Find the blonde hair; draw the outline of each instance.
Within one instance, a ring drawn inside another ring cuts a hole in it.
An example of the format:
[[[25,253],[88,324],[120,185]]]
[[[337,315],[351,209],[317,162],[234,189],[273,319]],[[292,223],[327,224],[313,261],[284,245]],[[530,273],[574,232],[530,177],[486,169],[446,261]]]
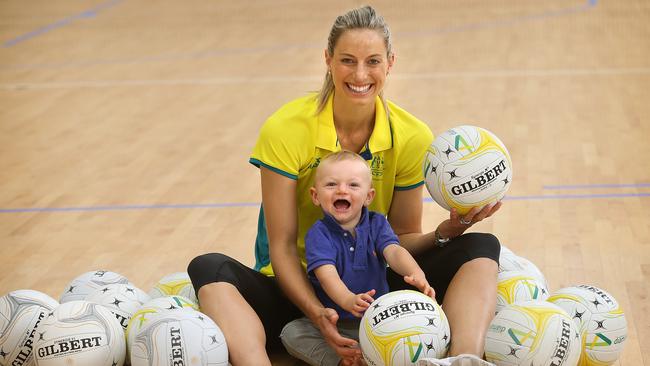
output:
[[[390,58],[392,51],[391,33],[388,26],[382,16],[378,14],[371,6],[364,6],[364,7],[353,9],[344,14],[337,17],[332,27],[328,38],[327,51],[330,56],[334,54],[334,49],[339,39],[344,32],[353,29],[368,29],[376,31],[383,36],[387,52],[387,57]],[[334,90],[334,83],[330,72],[328,71],[325,76],[323,84],[317,96],[318,102],[317,113],[320,113],[324,108],[330,96]],[[379,94],[388,114],[387,104],[382,91]]]
[[[331,153],[322,158],[317,168],[316,177],[318,177],[318,171],[323,164],[342,161],[355,160],[361,162],[367,168],[368,178],[372,184],[372,175],[369,167],[365,159],[360,155],[352,151],[346,150],[342,150],[340,151]]]

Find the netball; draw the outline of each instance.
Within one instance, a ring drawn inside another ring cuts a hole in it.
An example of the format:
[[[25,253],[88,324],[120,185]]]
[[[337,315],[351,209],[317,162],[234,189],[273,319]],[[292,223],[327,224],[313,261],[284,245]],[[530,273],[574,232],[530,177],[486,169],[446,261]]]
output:
[[[564,309],[573,319],[578,327],[581,336],[583,348],[579,365],[599,366],[610,365],[617,361],[623,349],[628,333],[625,315],[615,298],[605,290],[591,285],[580,285],[560,289],[554,292],[547,300]]]
[[[167,275],[161,278],[148,293],[152,300],[153,299],[166,296],[179,295],[189,299],[195,303],[199,303],[188,274],[185,272],[175,272]]]
[[[498,269],[499,273],[514,271],[519,271],[524,272],[544,284],[546,289],[549,289],[548,283],[544,275],[538,267],[531,261],[526,258],[517,255],[511,252],[504,251],[502,246],[501,253],[499,259],[499,267]]]
[[[527,272],[512,270],[514,271],[500,272],[497,279],[497,291],[496,312],[499,312],[506,306],[517,302],[535,300],[546,300],[549,296],[549,291],[544,282],[535,276]]]
[[[485,344],[485,354],[487,360],[494,363],[498,366],[522,366],[537,365],[576,366],[581,350],[580,338],[577,326],[563,309],[546,301],[529,301],[509,305],[496,315],[489,326]]]
[[[149,301],[150,297],[142,290],[130,284],[109,284],[98,289],[87,296],[86,301],[96,303],[105,307],[111,311],[124,329],[126,331],[127,326],[131,318],[134,314],[144,303]]]
[[[110,310],[101,305],[85,301],[70,301],[59,306],[47,315],[36,330],[37,336],[34,343],[35,362],[37,366],[88,365],[99,366],[120,366],[124,364],[126,353],[125,337],[123,328]]]
[[[97,270],[84,273],[74,278],[66,287],[60,297],[59,302],[63,304],[70,301],[85,300],[87,296],[96,290],[109,284],[128,284],[129,280],[124,276],[116,272],[104,270]]]
[[[33,345],[36,328],[49,312],[59,306],[58,302],[42,292],[31,290],[16,290],[0,297],[0,365],[28,365],[33,364]]]
[[[450,328],[446,317],[440,306],[433,300],[420,292],[408,290],[401,290],[388,293],[376,299],[362,317],[359,333],[359,340],[364,359],[370,366],[382,366],[386,365],[399,366],[414,365],[420,358],[441,358],[446,354],[450,339]]]
[[[437,136],[426,152],[423,168],[426,186],[431,196],[439,205],[448,210],[455,208],[461,216],[465,214],[474,206],[481,207],[502,199],[510,187],[512,180],[512,165],[510,156],[505,146],[498,137],[484,128],[468,125],[462,125],[448,130]]]
[[[154,365],[165,366],[188,365],[215,366],[228,366],[228,350],[225,339],[219,327],[206,315],[194,310],[184,308],[173,311],[165,312],[155,316],[141,328],[137,329],[134,334],[130,352],[132,366],[147,366]]]
[[[165,296],[152,299],[138,308],[131,318],[126,329],[127,349],[129,353],[133,343],[134,334],[148,322],[149,320],[162,313],[183,309],[199,310],[198,305],[185,297],[178,295],[172,296]]]

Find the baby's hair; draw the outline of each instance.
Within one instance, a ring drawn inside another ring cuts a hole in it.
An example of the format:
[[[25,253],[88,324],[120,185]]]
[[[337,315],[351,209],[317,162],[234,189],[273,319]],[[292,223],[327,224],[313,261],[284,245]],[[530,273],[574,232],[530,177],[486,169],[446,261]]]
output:
[[[319,167],[325,163],[342,161],[351,160],[356,160],[363,163],[367,167],[368,175],[372,183],[372,177],[370,169],[365,159],[360,155],[352,151],[346,150],[342,150],[337,152],[331,153],[327,155],[323,158],[319,164]]]

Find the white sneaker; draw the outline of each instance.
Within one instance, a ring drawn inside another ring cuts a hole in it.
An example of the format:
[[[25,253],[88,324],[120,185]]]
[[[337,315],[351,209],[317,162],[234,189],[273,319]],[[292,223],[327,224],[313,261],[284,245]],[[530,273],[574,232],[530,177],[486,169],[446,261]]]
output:
[[[450,366],[451,364],[449,358],[442,359],[428,358],[422,358],[417,361],[416,366]]]
[[[420,366],[495,366],[494,364],[483,360],[475,355],[467,354],[461,354],[461,355],[450,357],[443,359],[426,358],[418,360],[417,365]]]

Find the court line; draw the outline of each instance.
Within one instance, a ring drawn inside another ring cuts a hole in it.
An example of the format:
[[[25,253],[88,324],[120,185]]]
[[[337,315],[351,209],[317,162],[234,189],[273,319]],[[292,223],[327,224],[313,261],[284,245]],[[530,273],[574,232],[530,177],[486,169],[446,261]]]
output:
[[[508,196],[504,197],[504,200],[527,200],[531,201],[536,200],[561,200],[584,199],[591,199],[614,198],[648,197],[650,197],[650,193],[611,193],[607,194],[576,194],[554,195],[544,195],[522,196]]]
[[[77,14],[67,17],[24,34],[4,42],[2,47],[7,48],[29,40],[57,29],[68,25],[77,20],[92,18],[98,15],[99,12],[114,6],[123,0],[109,0],[94,7],[83,11]]]
[[[16,213],[39,212],[89,212],[112,211],[131,211],[157,209],[195,209],[208,208],[206,209],[219,208],[248,207],[259,207],[261,202],[243,202],[239,203],[217,203],[195,204],[165,204],[143,205],[119,205],[97,206],[62,207],[10,208],[0,209],[0,213]],[[560,195],[542,195],[520,196],[506,196],[502,200],[509,201],[562,200],[586,199],[622,198],[645,197],[650,197],[650,193],[610,193],[606,194],[582,194]],[[429,203],[434,202],[431,198],[424,198],[422,202]]]
[[[0,65],[0,68],[15,69],[47,69],[68,68],[112,64],[121,64],[189,60],[194,60],[240,54],[245,54],[274,51],[287,51],[292,49],[323,48],[322,42],[308,42],[310,43],[283,44],[255,47],[222,49],[218,50],[209,50],[187,54],[171,54],[139,57],[90,60],[78,62],[55,63],[16,65]],[[586,0],[579,4],[562,9],[541,11],[540,13],[517,16],[510,18],[485,21],[417,31],[395,32],[394,35],[401,38],[417,38],[425,36],[439,35],[511,26],[525,22],[549,19],[554,17],[565,16],[589,10],[598,4],[598,0]]]
[[[24,208],[4,209],[0,209],[0,213],[13,213],[36,212],[87,212],[110,211],[129,211],[155,209],[185,209],[208,208],[219,208],[260,206],[260,202],[241,202],[239,203],[217,203],[195,204],[168,204],[136,205],[117,205],[95,206],[61,207]]]
[[[70,81],[46,83],[16,83],[0,84],[0,89],[14,90],[37,89],[54,89],[77,88],[95,88],[143,86],[166,86],[189,85],[223,85],[249,83],[280,83],[284,82],[291,83],[320,81],[323,76],[307,76],[303,77],[287,76],[265,77],[249,77],[242,77],[210,78],[208,79],[201,78],[191,79],[154,79],[124,80]]]
[[[470,71],[442,72],[401,74],[394,74],[393,78],[399,80],[438,79],[461,78],[492,78],[515,77],[546,77],[565,76],[569,77],[580,76],[594,76],[627,75],[650,74],[650,67],[635,67],[631,68],[615,68],[583,69],[574,68],[572,69],[525,69]]]
[[[242,77],[171,79],[104,80],[90,80],[50,82],[42,82],[0,83],[0,89],[13,91],[28,90],[91,88],[131,87],[162,86],[192,85],[197,86],[231,85],[242,84],[292,83],[303,82],[320,82],[324,76],[320,75],[297,76],[287,75],[286,76]],[[500,70],[444,72],[401,74],[394,74],[390,77],[395,81],[404,80],[412,81],[438,79],[480,78],[553,77],[610,76],[625,75],[650,75],[650,67],[644,68],[615,68],[593,69],[556,69],[534,70]]]
[[[641,183],[637,184],[597,184],[575,185],[546,185],[542,187],[542,189],[549,190],[562,190],[585,189],[590,189],[613,188],[641,188],[650,187],[650,183]]]
[[[426,30],[396,33],[400,38],[404,35],[411,37],[426,36],[434,34],[443,34],[454,33],[478,30],[493,29],[502,27],[506,27],[530,21],[542,20],[569,15],[586,11],[594,7],[598,4],[598,0],[587,0],[582,3],[560,9],[544,11],[537,14],[532,14],[503,19],[498,19],[462,25],[446,27],[442,27]]]

